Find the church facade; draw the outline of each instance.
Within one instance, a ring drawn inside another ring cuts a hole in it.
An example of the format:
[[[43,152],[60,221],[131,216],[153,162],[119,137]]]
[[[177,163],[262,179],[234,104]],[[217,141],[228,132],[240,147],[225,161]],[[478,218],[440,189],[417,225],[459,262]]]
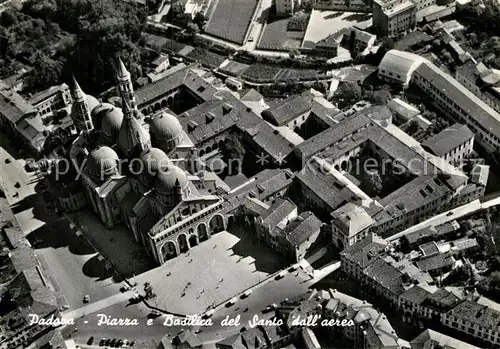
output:
[[[198,151],[183,129],[177,117],[164,111],[159,111],[146,118],[138,108],[130,76],[122,61],[118,59],[117,68],[118,92],[121,99],[121,107],[106,103],[101,103],[95,98],[84,93],[75,79],[71,90],[73,101],[71,116],[79,132],[70,150],[71,161],[80,174],[87,198],[93,210],[106,228],[111,229],[123,223],[133,234],[137,242],[144,246],[150,255],[160,264],[211,238],[212,235],[225,229],[226,224],[222,209],[223,200],[218,194],[224,189],[219,187],[221,182],[215,174],[206,171],[198,156]]]

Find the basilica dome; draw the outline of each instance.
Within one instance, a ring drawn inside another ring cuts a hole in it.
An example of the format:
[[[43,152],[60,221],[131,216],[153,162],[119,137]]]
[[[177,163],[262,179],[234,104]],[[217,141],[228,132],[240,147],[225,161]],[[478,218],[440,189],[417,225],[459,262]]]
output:
[[[177,182],[182,190],[188,185],[188,180],[186,175],[184,171],[180,168],[174,165],[172,165],[158,172],[155,178],[154,183],[154,189],[160,194],[168,195],[172,194],[175,190]]]
[[[123,113],[121,109],[116,107],[112,106],[112,108],[107,110],[102,114],[101,125],[101,129],[103,133],[106,137],[112,138],[116,137],[119,133],[123,120]]]
[[[158,139],[165,140],[173,140],[181,137],[182,133],[182,127],[178,119],[174,115],[164,112],[153,118],[151,122],[150,129],[151,134]]]
[[[94,150],[90,153],[87,159],[87,168],[90,174],[97,177],[102,177],[111,175],[117,172],[117,167],[119,162],[119,158],[115,151],[109,147],[105,146],[100,146]]]
[[[91,112],[92,112],[94,108],[96,108],[100,103],[94,96],[86,94],[86,98],[90,113]]]
[[[141,160],[144,166],[144,170],[149,172],[153,177],[160,169],[164,169],[172,165],[171,161],[165,153],[165,152],[160,149],[156,148],[151,148],[149,151],[141,156]]]

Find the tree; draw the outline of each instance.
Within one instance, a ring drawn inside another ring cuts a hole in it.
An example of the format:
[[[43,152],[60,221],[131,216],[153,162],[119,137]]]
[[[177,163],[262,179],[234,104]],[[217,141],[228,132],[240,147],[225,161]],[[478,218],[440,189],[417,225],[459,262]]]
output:
[[[200,31],[199,26],[195,23],[188,23],[187,26],[187,31],[190,33],[194,34],[199,32]]]
[[[383,89],[374,92],[373,95],[372,99],[375,104],[380,105],[386,105],[392,98],[392,97],[389,91]]]
[[[338,90],[337,94],[342,98],[346,99],[350,101],[357,101],[361,99],[362,95],[362,90],[359,84],[358,84],[354,82],[343,82],[345,83],[341,84]]]
[[[15,13],[9,9],[7,9],[1,13],[0,18],[0,26],[9,27],[17,23],[17,17]]]
[[[382,191],[383,187],[383,183],[380,175],[378,171],[366,171],[365,174],[365,185],[371,192],[375,194],[379,194]]]
[[[45,39],[43,47],[52,47],[50,40],[57,42],[54,37],[46,34],[59,31],[71,33],[75,40],[66,43],[67,52],[62,52],[59,61],[63,63],[63,80],[69,81],[74,72],[85,72],[85,74],[78,74],[77,79],[84,90],[88,93],[98,93],[105,89],[114,82],[116,57],[120,56],[131,72],[133,79],[139,78],[140,70],[136,67],[140,61],[141,36],[146,23],[146,11],[132,3],[116,0],[29,0],[24,4],[23,12],[45,24],[47,28],[43,28],[38,38],[27,44],[32,45]],[[54,56],[50,54],[51,59],[56,60]],[[38,30],[38,23],[34,29]]]
[[[53,59],[41,52],[37,52],[35,56],[33,68],[25,81],[24,91],[33,92],[45,89],[58,83],[61,79],[64,63],[58,60]]]
[[[232,133],[226,138],[221,147],[222,156],[226,164],[230,165],[236,162],[240,165],[242,164],[246,153],[246,149],[243,146],[241,137],[239,135]]]
[[[194,16],[193,22],[197,24],[200,28],[202,28],[206,20],[206,19],[203,13],[199,12]]]

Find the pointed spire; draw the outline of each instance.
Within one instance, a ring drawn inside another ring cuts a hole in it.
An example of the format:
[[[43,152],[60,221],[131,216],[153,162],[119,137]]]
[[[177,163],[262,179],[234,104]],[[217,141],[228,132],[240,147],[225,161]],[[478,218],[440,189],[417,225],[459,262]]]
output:
[[[73,76],[73,83],[72,92],[74,101],[81,101],[85,100],[85,94],[79,85],[74,75]]]
[[[117,70],[117,75],[119,79],[129,78],[130,77],[130,73],[129,72],[126,68],[123,62],[120,57],[118,57]]]
[[[129,104],[127,100],[128,99],[122,98],[122,111],[125,117],[126,118],[128,119],[132,117],[132,109],[131,109]]]

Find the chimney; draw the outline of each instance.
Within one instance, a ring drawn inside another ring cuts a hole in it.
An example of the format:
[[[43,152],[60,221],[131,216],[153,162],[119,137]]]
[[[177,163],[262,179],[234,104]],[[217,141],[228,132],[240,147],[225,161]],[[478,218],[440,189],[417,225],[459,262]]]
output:
[[[223,111],[223,115],[226,115],[232,111],[233,107],[232,105],[228,103],[224,103],[224,105],[222,107]]]

